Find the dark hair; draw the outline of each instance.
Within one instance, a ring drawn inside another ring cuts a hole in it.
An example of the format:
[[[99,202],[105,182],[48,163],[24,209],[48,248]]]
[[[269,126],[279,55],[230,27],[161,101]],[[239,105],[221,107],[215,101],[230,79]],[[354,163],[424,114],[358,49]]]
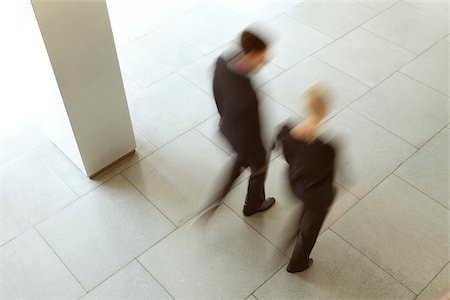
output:
[[[241,42],[241,46],[245,53],[247,54],[253,51],[262,51],[266,50],[267,45],[264,41],[253,33],[247,30],[244,30],[241,35],[240,42]]]

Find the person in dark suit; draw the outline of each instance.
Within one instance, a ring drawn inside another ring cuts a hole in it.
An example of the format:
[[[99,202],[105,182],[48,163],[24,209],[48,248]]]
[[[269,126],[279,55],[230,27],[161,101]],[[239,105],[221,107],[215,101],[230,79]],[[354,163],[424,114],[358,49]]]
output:
[[[323,140],[320,136],[320,129],[319,124],[326,114],[327,105],[325,101],[323,93],[317,85],[307,92],[311,115],[296,126],[284,125],[277,136],[277,143],[282,145],[284,157],[289,165],[288,172],[289,183],[293,193],[303,202],[304,206],[297,238],[291,258],[287,268],[287,272],[302,272],[311,266],[313,261],[309,256],[314,246],[322,225],[335,196],[335,189],[333,185],[333,181],[335,170],[335,159],[336,153],[335,146]]]
[[[267,45],[265,41],[251,30],[248,29],[242,32],[240,39],[241,46],[239,50],[223,54],[217,59],[213,81],[213,94],[220,118],[220,131],[232,147],[236,153],[236,158],[226,180],[213,199],[205,204],[203,209],[218,205],[231,189],[233,183],[245,168],[250,167],[251,171],[243,212],[246,217],[268,209],[275,203],[275,199],[271,197],[266,199],[264,186],[268,167],[268,160],[266,151],[261,138],[259,103],[258,98],[248,75],[256,71],[266,63],[267,51]]]

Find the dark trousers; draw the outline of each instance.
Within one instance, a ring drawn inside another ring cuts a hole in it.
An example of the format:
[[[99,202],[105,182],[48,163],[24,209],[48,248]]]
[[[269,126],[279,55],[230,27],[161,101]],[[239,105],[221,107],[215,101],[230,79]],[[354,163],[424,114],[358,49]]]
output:
[[[259,207],[265,199],[265,191],[264,186],[267,173],[266,166],[267,165],[264,147],[255,155],[248,156],[244,154],[238,154],[230,171],[228,177],[220,191],[216,199],[221,199],[225,197],[231,189],[234,182],[245,168],[250,167],[251,171],[251,175],[249,179],[247,194],[245,200],[244,210],[252,210]]]
[[[310,254],[315,244],[321,228],[328,211],[328,207],[322,208],[315,208],[309,207],[305,204],[303,215],[301,221],[300,228],[297,239],[289,264],[289,268],[292,270],[302,270],[308,267],[309,259]]]

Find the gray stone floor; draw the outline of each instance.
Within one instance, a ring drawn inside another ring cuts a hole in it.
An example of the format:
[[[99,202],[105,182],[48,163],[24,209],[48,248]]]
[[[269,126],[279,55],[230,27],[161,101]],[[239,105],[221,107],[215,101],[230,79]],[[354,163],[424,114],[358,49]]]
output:
[[[329,1],[235,1],[209,2],[172,0],[168,1],[116,1],[108,1],[113,29],[138,146],[137,153],[93,180],[87,179],[43,134],[32,119],[17,129],[17,137],[2,137],[0,144],[5,151],[0,162],[0,299],[6,299],[129,299],[435,299],[450,287],[449,266],[449,99],[448,4],[444,1],[393,0]],[[281,246],[285,230],[298,206],[287,186],[285,175],[286,164],[277,152],[273,154],[267,182],[267,194],[277,197],[277,204],[265,213],[245,218],[241,212],[248,173],[244,173],[227,199],[205,226],[198,224],[188,227],[187,220],[209,195],[233,152],[217,133],[218,119],[210,88],[212,64],[223,49],[233,43],[240,30],[255,21],[263,23],[277,35],[271,62],[253,79],[261,97],[265,139],[268,143],[276,125],[291,117],[300,118],[306,115],[299,103],[301,93],[317,81],[324,80],[332,91],[334,106],[326,125],[345,140],[336,180],[338,195],[313,252],[314,266],[302,274],[288,274],[285,269],[290,253]]]

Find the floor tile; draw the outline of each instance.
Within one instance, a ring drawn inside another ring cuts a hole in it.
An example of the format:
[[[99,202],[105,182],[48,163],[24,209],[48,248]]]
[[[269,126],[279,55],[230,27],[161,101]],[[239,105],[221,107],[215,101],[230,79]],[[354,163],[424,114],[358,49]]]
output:
[[[164,289],[143,267],[138,261],[133,261],[128,265],[126,266],[89,293],[81,299],[159,299],[172,299],[171,297]]]
[[[447,28],[447,22],[429,13],[410,5],[400,2],[362,26],[366,29],[416,54],[420,54],[442,38],[448,33]]]
[[[294,274],[290,274],[283,268],[253,294],[259,299],[294,299],[300,296],[305,299],[413,299],[415,295],[387,274],[334,233],[328,230],[319,237],[311,256],[314,260],[313,266],[305,272]]]
[[[250,21],[256,23],[263,23],[267,22],[283,13],[288,11],[297,5],[303,2],[304,0],[285,1],[255,0],[248,0],[244,1],[236,0],[225,0],[220,2],[222,5]]]
[[[138,129],[150,142],[158,147],[161,147],[210,117],[216,112],[216,107],[213,99],[187,80],[177,74],[173,74],[161,81],[145,90],[136,100],[136,104],[130,107],[131,118],[133,123]]]
[[[231,156],[235,155],[233,149],[226,139],[219,130],[220,115],[216,114],[196,127],[196,130],[199,132],[224,151]]]
[[[314,58],[309,58],[295,66],[274,79],[270,81],[261,88],[263,92],[288,108],[295,113],[299,113],[302,117],[306,117],[309,113],[304,103],[304,92],[308,90],[313,85],[320,82],[329,90],[328,93],[330,97],[330,117],[347,106],[367,91],[367,87],[339,71]]]
[[[382,11],[387,9],[396,3],[397,3],[401,0],[359,0],[359,2],[369,7],[379,11]]]
[[[263,142],[266,147],[267,151],[271,148],[282,125],[288,122],[294,121],[298,121],[301,119],[294,113],[270,98],[262,94],[261,93],[259,107],[260,113],[261,133]]]
[[[336,132],[336,139],[340,142],[339,151],[339,155],[337,159],[336,181],[352,193],[360,198],[366,194],[390,174],[403,162],[417,150],[415,148],[390,133],[357,113],[350,110],[346,109],[330,120],[327,124],[331,131]]]
[[[82,196],[92,190],[121,172],[143,158],[156,150],[156,147],[151,144],[140,134],[135,129],[135,135],[137,147],[135,153],[112,166],[92,179],[88,178],[78,167],[74,165],[70,159],[68,158],[49,140],[41,145],[36,151],[40,156],[52,169],[71,189],[78,196]]]
[[[448,262],[448,254],[447,243],[449,230],[448,225],[448,210],[440,205],[394,175],[388,178],[364,198],[331,228],[356,248],[396,278],[415,293],[419,293]],[[354,230],[356,225],[359,230]]]
[[[448,41],[447,43],[445,40],[440,42],[428,50],[400,70],[402,72],[446,95],[450,95],[448,89],[448,79],[450,76],[449,62],[450,58]]]
[[[112,179],[66,208],[37,226],[38,229],[65,264],[87,289],[91,290],[169,233],[174,227],[169,221],[122,176],[118,176]]]
[[[400,167],[395,173],[400,177],[426,194],[448,208],[450,208],[449,189],[448,191],[449,175],[448,165],[449,153],[449,148],[450,130],[447,128],[443,130],[424,146]]]
[[[132,106],[135,102],[138,97],[143,93],[143,89],[129,77],[125,74],[122,74],[123,82],[126,95],[128,104],[128,106]]]
[[[1,102],[0,105],[5,105],[7,108],[0,112],[0,167],[5,164],[26,154],[38,146],[46,137],[44,127],[41,120],[37,117],[35,108],[30,108],[29,103],[15,103],[11,104],[12,101],[6,100],[5,102]],[[34,113],[30,112],[23,112],[20,107],[27,107],[27,109],[34,110]],[[31,117],[32,113],[35,116]]]
[[[365,84],[372,87],[379,83],[415,57],[413,54],[373,34],[363,29],[357,29],[350,33],[318,53],[314,56],[359,80]]]
[[[403,1],[407,3],[423,10],[434,14],[435,15],[440,17],[448,21],[449,19],[449,12],[448,14],[449,5],[448,1],[444,0],[431,0],[427,1],[419,0],[405,0]]]
[[[75,195],[53,171],[36,154],[28,154],[11,161],[0,168],[0,246],[64,207],[65,206],[76,199]]]
[[[212,87],[213,75],[216,61],[223,51],[228,50],[229,46],[225,46],[216,51],[213,52],[198,60],[179,71],[179,73],[207,93],[213,95]],[[256,73],[251,75],[252,83],[255,88],[259,87],[268,81],[280,74],[283,70],[274,64],[269,62],[260,70]]]
[[[275,33],[277,37],[274,43],[273,48],[274,55],[272,61],[276,65],[284,69],[291,67],[320,49],[332,42],[332,38],[308,26],[297,21],[293,18],[284,14],[279,16],[267,23],[267,27],[272,29]]]
[[[121,70],[143,88],[186,66],[198,58],[202,57],[202,54],[175,36],[163,30],[156,30],[145,35],[117,49]]]
[[[437,299],[443,295],[449,290],[450,284],[450,268],[448,263],[447,265],[433,280],[419,295],[416,299],[417,300]]]
[[[120,40],[125,42],[135,39],[161,26],[182,16],[188,12],[174,0],[158,1],[157,3],[138,0],[134,0],[126,2],[119,0],[108,0],[107,3],[112,28],[114,33],[118,33],[123,36],[126,40]]]
[[[247,20],[232,12],[224,8],[208,5],[206,5],[195,10],[165,27],[170,32],[176,35],[181,39],[203,53],[206,54],[232,41],[249,23]]]
[[[268,175],[265,187],[267,196],[272,196],[276,198],[276,202],[274,206],[266,212],[253,216],[250,218],[242,216],[244,220],[257,231],[287,255],[291,254],[292,250],[289,243],[295,237],[303,208],[301,201],[294,196],[289,186],[289,181],[287,177],[287,170],[288,166],[283,157],[279,157],[270,163]],[[346,213],[359,199],[337,186],[338,193],[334,204],[322,227],[322,232]],[[242,183],[232,190],[225,203],[237,214],[241,216],[245,195],[246,195],[247,183]]]
[[[0,298],[5,299],[77,299],[86,293],[82,287],[34,229],[33,228],[0,248],[0,288]]]
[[[116,29],[112,28],[112,30],[115,46],[116,48],[122,46],[127,43],[131,41],[125,34],[121,33],[119,29]]]
[[[351,105],[352,109],[364,115],[386,129],[400,137],[416,147],[420,147],[444,127],[448,122],[447,110],[448,98],[442,95],[420,83],[400,73],[396,73]],[[422,121],[427,119],[427,123]]]
[[[123,173],[142,193],[176,224],[180,225],[190,217],[207,199],[210,195],[226,162],[230,160],[229,156],[196,131],[191,131],[151,155]]]
[[[244,299],[248,296],[261,284],[280,268],[288,259],[283,255],[226,207],[220,206],[207,224],[195,223],[192,227],[184,226],[141,256],[139,260],[167,289],[176,299]]]
[[[379,12],[355,1],[340,2],[326,1],[311,1],[300,4],[287,13],[299,21],[308,25],[334,38],[338,38],[352,30],[376,15]]]
[[[213,76],[216,62],[218,58],[229,46],[227,45],[197,60],[191,64],[185,67],[179,71],[180,74],[205,92],[212,96],[213,94],[212,88]]]

